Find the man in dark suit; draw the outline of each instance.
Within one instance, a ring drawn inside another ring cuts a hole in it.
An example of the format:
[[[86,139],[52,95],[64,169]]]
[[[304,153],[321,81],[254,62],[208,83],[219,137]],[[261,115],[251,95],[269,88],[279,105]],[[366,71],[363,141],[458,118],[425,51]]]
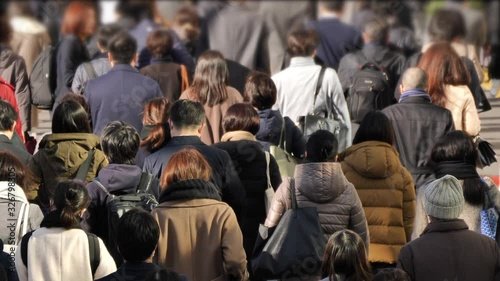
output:
[[[157,82],[139,73],[133,66],[136,62],[137,45],[135,39],[127,33],[123,32],[114,36],[111,40],[109,46],[109,59],[113,68],[107,74],[89,81],[85,90],[84,96],[89,104],[94,134],[99,135],[104,127],[110,122],[118,120],[123,121],[131,125],[139,132],[142,130],[142,114],[145,103],[151,99],[163,97],[159,86]]]
[[[402,94],[398,104],[393,105],[386,108],[382,111],[391,121],[395,132],[396,146],[397,150],[400,154],[401,163],[410,171],[417,189],[426,183],[434,179],[434,172],[429,159],[432,149],[437,141],[443,136],[449,132],[454,130],[454,125],[452,115],[448,109],[432,104],[429,96],[426,91],[428,79],[426,73],[421,68],[409,68],[403,75],[401,90]]]
[[[143,171],[150,173],[160,179],[161,175],[173,154],[189,146],[197,149],[205,158],[212,169],[212,180],[219,188],[222,195],[222,200],[232,207],[239,220],[241,219],[246,207],[246,193],[235,169],[232,161],[228,153],[222,150],[207,145],[202,142],[200,138],[202,129],[206,119],[204,109],[200,103],[187,100],[179,100],[173,104],[170,113],[170,119],[169,121],[172,139],[161,149],[146,158],[143,167]]]
[[[28,163],[32,156],[24,149],[19,147],[12,143],[12,138],[14,134],[16,123],[18,119],[18,115],[16,111],[12,105],[6,101],[0,99],[0,150],[5,150],[11,153],[16,156],[19,160],[25,164],[29,164]]]
[[[341,59],[346,54],[354,50],[362,49],[363,43],[360,32],[354,27],[341,22],[340,18],[342,17],[344,2],[343,0],[321,0],[319,4],[319,20],[310,24],[310,26],[316,30],[320,37],[320,43],[317,49],[317,57],[325,66],[333,68],[337,70]]]

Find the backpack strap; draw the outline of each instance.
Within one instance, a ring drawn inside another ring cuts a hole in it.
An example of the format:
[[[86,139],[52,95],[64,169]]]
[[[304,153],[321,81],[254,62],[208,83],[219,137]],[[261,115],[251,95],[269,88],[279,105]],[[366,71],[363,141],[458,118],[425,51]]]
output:
[[[285,150],[285,137],[286,139],[285,130],[285,119],[283,116],[282,120],[282,124],[280,133],[280,137],[278,146],[282,149]]]
[[[96,235],[88,233],[86,233],[87,235],[89,246],[89,253],[92,276],[94,277],[95,274],[100,263],[100,247],[98,239]]]
[[[138,186],[137,187],[136,193],[143,193],[148,192],[152,184],[153,180],[153,175],[149,173],[145,172],[144,171],[141,175],[140,181]]]
[[[34,232],[35,231],[31,231],[31,232],[26,233],[23,237],[21,241],[21,246],[20,244],[21,250],[21,257],[22,261],[26,268],[28,268],[28,246],[29,240]]]
[[[91,163],[92,163],[95,150],[95,148],[93,148],[88,151],[88,155],[86,159],[80,166],[77,172],[75,179],[79,179],[80,180],[85,181],[86,178],[90,169]]]
[[[291,201],[292,209],[296,210],[297,209],[297,205],[295,189],[295,180],[294,178],[290,178],[290,183]]]
[[[98,76],[92,63],[91,62],[87,62],[82,64],[87,74],[89,79],[88,80],[94,79],[98,77]]]
[[[96,184],[103,192],[105,192],[106,195],[110,197],[114,197],[113,196],[107,189],[99,180],[98,177],[95,178],[91,181]]]

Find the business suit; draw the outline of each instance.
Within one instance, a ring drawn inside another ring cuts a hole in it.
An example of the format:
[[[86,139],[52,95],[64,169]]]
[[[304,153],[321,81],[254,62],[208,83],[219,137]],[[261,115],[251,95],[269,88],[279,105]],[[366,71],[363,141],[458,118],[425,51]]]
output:
[[[94,134],[99,135],[105,126],[110,122],[117,120],[123,121],[131,125],[139,132],[142,130],[142,114],[145,103],[151,99],[163,97],[158,83],[150,78],[144,76],[131,66],[126,64],[117,64],[105,75],[89,81],[85,90],[84,96],[89,104]]]
[[[0,150],[4,150],[9,152],[16,156],[20,161],[26,165],[27,165],[32,157],[32,155],[30,154],[25,150],[15,145],[6,135],[0,134]]]

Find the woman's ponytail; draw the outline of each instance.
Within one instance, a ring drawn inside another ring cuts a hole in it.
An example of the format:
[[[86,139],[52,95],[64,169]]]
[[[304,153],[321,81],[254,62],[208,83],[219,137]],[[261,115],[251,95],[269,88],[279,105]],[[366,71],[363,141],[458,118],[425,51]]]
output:
[[[66,181],[58,184],[54,197],[54,204],[56,208],[56,212],[60,214],[60,226],[67,229],[78,228],[80,224],[80,216],[83,210],[89,206],[91,200],[85,187],[82,182],[76,181]]]

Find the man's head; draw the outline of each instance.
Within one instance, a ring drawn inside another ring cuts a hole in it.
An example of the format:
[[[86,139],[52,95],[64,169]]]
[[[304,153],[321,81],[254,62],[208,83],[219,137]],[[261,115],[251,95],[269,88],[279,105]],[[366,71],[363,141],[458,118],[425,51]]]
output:
[[[313,30],[302,29],[292,32],[288,39],[287,51],[291,57],[303,57],[314,56],[316,48],[319,43],[319,38],[317,33]]]
[[[337,14],[341,14],[343,12],[344,6],[344,0],[320,0],[319,2],[319,6],[318,6],[320,14],[333,13]]]
[[[4,100],[0,100],[0,133],[5,135],[10,139],[11,139],[15,128],[18,117],[18,115],[14,108],[11,104]]]
[[[127,212],[119,219],[116,230],[117,234],[115,238],[119,251],[126,262],[151,262],[159,240],[160,230],[158,224],[150,214],[144,211],[138,209],[134,209]]]
[[[277,96],[277,90],[275,84],[269,75],[265,73],[255,71],[250,73],[246,80],[245,89],[245,98],[251,102],[252,106],[258,110],[262,110],[271,109],[276,102]]]
[[[121,121],[113,121],[104,128],[101,134],[101,147],[109,162],[109,163],[134,165],[136,156],[140,143],[140,137],[135,128],[132,126]]]
[[[125,32],[120,32],[111,38],[108,46],[109,50],[108,58],[113,66],[117,64],[130,64],[134,65],[137,59],[137,42],[129,33]]]
[[[424,198],[424,208],[428,216],[433,219],[450,220],[457,219],[463,211],[465,199],[464,199],[462,187],[458,179],[450,175],[447,175],[430,183],[425,191]]]
[[[384,18],[378,16],[374,16],[369,19],[365,22],[363,29],[363,38],[365,43],[369,43],[371,42],[380,44],[385,45],[388,40],[389,30],[389,26],[387,22]]]
[[[97,30],[96,35],[96,37],[98,45],[98,46],[102,52],[106,52],[110,49],[108,47],[110,38],[112,38],[123,30],[119,25],[115,24],[110,24],[102,26]]]
[[[170,112],[170,117],[169,122],[172,136],[193,135],[200,136],[205,120],[205,113],[203,105],[201,103],[188,100],[177,100],[172,106]]]
[[[325,130],[320,130],[310,135],[306,145],[306,161],[309,162],[321,163],[322,162],[331,162],[335,161],[338,151],[338,141],[333,133]]]
[[[172,50],[173,44],[173,39],[168,29],[161,29],[153,31],[149,34],[147,41],[147,46],[149,50],[154,58],[164,58],[170,56]]]
[[[426,90],[428,85],[428,78],[426,72],[420,68],[416,67],[414,67],[407,69],[404,73],[402,78],[401,89],[401,93],[402,93],[409,90],[416,89],[422,89]]]

